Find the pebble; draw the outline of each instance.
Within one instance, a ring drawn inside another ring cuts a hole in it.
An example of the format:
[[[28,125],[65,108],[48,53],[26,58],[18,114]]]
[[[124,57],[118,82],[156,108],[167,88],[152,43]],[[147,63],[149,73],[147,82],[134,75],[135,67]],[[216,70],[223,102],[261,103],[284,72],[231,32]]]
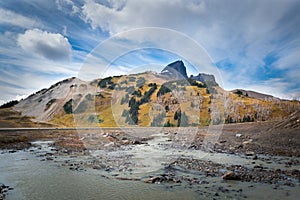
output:
[[[3,200],[7,194],[7,193],[9,190],[13,190],[14,189],[10,187],[3,184],[0,184],[0,200]]]

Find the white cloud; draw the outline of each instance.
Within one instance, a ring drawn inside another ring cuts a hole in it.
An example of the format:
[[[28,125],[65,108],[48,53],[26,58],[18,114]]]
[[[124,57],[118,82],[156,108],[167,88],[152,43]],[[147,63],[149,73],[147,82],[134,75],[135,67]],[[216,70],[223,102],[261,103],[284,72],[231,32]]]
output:
[[[102,77],[116,76],[120,75],[124,75],[128,74],[128,73],[130,69],[128,67],[118,66],[110,66],[102,75]]]
[[[269,1],[248,1],[250,2],[230,1],[226,2],[220,1],[188,1],[177,0],[173,1],[163,0],[154,1],[142,0],[129,0],[122,4],[121,8],[113,4],[108,5],[99,3],[94,0],[86,0],[82,10],[84,19],[91,24],[93,28],[99,28],[110,33],[111,35],[135,28],[154,27],[170,28],[190,36],[198,42],[204,47],[215,62],[219,61],[226,58],[230,58],[235,65],[239,65],[249,70],[244,70],[246,74],[255,72],[264,64],[263,60],[268,53],[277,50],[278,46],[274,45],[274,41],[281,39],[281,25],[278,24],[281,19],[288,14],[293,7],[293,2],[289,3],[281,1],[275,1],[271,6]],[[160,39],[163,42],[169,42],[166,40]]]
[[[300,45],[296,48],[289,49],[280,53],[279,54],[280,59],[273,64],[273,66],[279,69],[293,69],[294,71],[295,66],[298,66],[299,68]],[[297,43],[300,44],[300,41]],[[296,42],[293,44],[297,44]]]
[[[6,9],[0,8],[0,24],[5,24],[17,26],[27,28],[31,28],[40,26],[40,24],[39,22],[32,19],[16,13]]]
[[[79,12],[80,10],[74,3],[73,1],[69,0],[56,0],[55,2],[56,4],[58,9],[62,11],[71,15],[73,15]]]
[[[196,42],[191,38],[179,32],[173,30],[160,28],[145,28],[141,29],[136,29],[118,34],[104,41],[91,52],[81,69],[80,74],[80,78],[86,80],[92,79],[107,74],[106,68],[111,65],[111,63],[121,58],[126,55],[126,61],[122,63],[123,66],[127,65],[127,67],[132,69],[140,65],[151,64],[157,64],[161,63],[160,59],[167,60],[166,56],[172,56],[176,59],[182,59],[187,61],[194,66],[197,74],[201,72],[215,74],[217,80],[220,80],[219,73],[204,49]],[[152,49],[152,51],[159,51],[160,53],[159,58],[147,56],[147,49]],[[169,63],[164,63],[162,64],[166,65]],[[167,52],[169,53],[162,53]]]
[[[170,1],[166,0],[151,1],[147,0],[131,0],[117,4],[112,3],[109,5],[98,3],[93,0],[86,0],[83,10],[84,19],[88,22],[90,22],[93,28],[100,27],[102,30],[107,31],[113,34],[134,28],[147,27],[155,26],[156,27],[173,28],[178,30],[179,27],[183,27],[191,29],[192,27],[198,20],[205,8],[205,3],[202,1],[197,2],[193,1],[188,2],[179,0]]]
[[[26,51],[31,52],[35,54],[51,60],[63,60],[70,59],[72,52],[71,46],[67,38],[58,33],[50,33],[46,31],[42,31],[38,29],[35,29],[31,30],[27,30],[24,34],[20,34],[18,38],[18,44]]]
[[[42,31],[34,28],[41,27],[50,30],[60,31],[66,36],[78,39],[79,43],[74,43],[74,49],[92,48],[98,42],[109,36],[137,28],[150,27],[158,27],[175,30],[184,34],[199,43],[215,63],[228,60],[232,66],[222,69],[224,84],[226,89],[243,87],[282,96],[287,95],[296,96],[300,94],[298,85],[300,84],[298,55],[299,49],[300,17],[298,13],[300,1],[262,1],[258,0],[248,1],[230,0],[226,1],[204,0],[195,0],[191,1],[177,0],[172,1],[166,0],[151,1],[147,0],[122,0],[118,1],[110,0],[57,0],[53,1],[39,1],[46,5],[52,5],[55,10],[50,11],[59,17],[51,19],[61,19],[61,21],[44,23],[49,27],[40,26],[38,19],[43,19],[40,12],[32,13],[33,19],[28,18],[26,13],[22,15],[11,11],[0,8],[0,24],[8,24],[24,28],[31,29],[16,37],[13,29],[6,31],[0,38],[0,54],[5,55],[0,61],[1,66],[15,66],[22,67],[35,72],[48,73],[58,73],[73,74],[80,68],[79,63],[63,62],[71,56],[72,50],[67,38],[59,34]],[[135,34],[131,36],[121,34],[116,43],[92,54],[98,58],[104,57],[113,60],[132,47],[142,47],[143,42],[153,41],[167,48],[177,49],[179,53],[183,51],[190,56],[183,58],[188,61],[195,60],[202,72],[208,69],[203,64],[203,57],[195,52],[193,48],[186,48],[182,50],[186,43],[181,40],[176,41],[158,32],[154,34]],[[108,63],[105,61],[88,58],[86,65],[90,63],[91,68],[87,67],[86,73],[94,75],[102,74]],[[90,24],[92,28],[86,29],[83,35],[81,24],[76,22],[78,16]],[[265,58],[269,55],[275,55],[277,60],[271,66],[265,67]],[[119,64],[132,70],[137,62],[133,59],[139,59],[146,62],[145,58],[135,58],[128,60],[128,65]],[[74,51],[73,60],[84,60],[85,53],[78,54]],[[114,74],[126,72],[121,68],[112,68]],[[14,46],[15,38],[24,51]],[[281,75],[274,76],[273,70],[283,71]],[[38,7],[37,1],[29,4]],[[98,28],[108,32],[103,34]],[[25,13],[20,7],[20,12]],[[155,61],[149,59],[150,63]],[[67,21],[66,18],[73,18]],[[94,41],[89,43],[85,41]],[[94,60],[97,64],[96,68]]]

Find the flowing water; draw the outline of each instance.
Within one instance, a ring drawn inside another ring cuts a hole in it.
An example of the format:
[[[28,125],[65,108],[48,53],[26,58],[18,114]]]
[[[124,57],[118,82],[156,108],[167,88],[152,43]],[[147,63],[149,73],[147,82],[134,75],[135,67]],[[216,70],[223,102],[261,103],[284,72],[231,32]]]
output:
[[[61,167],[55,163],[51,162],[42,162],[33,155],[27,152],[19,152],[11,154],[6,153],[0,155],[1,164],[0,165],[0,181],[14,188],[7,196],[7,200],[15,200],[28,199],[32,200],[51,199],[135,199],[157,199],[161,198],[166,199],[196,199],[196,194],[189,190],[184,190],[184,194],[181,190],[166,190],[158,185],[147,184],[135,181],[122,181],[103,177],[96,170],[88,170],[84,172],[71,171],[67,168]]]
[[[179,157],[189,157],[212,161],[224,164],[233,164],[252,165],[251,160],[241,156],[213,153],[207,153],[197,150],[181,150],[166,148],[168,141],[164,135],[154,135],[154,139],[149,141],[148,144],[130,146],[117,151],[92,151],[91,155],[85,156],[73,157],[74,160],[85,161],[103,156],[126,160],[130,157],[131,167],[131,171],[122,173],[118,171],[106,172],[102,170],[95,170],[87,167],[82,171],[75,171],[61,165],[67,156],[58,156],[51,160],[41,161],[40,154],[50,152],[49,142],[37,142],[34,144],[40,146],[24,151],[18,151],[14,153],[1,152],[0,157],[0,182],[4,183],[14,188],[14,190],[9,191],[6,199],[11,200],[15,200],[28,199],[32,200],[55,199],[129,199],[143,199],[147,200],[162,199],[242,199],[246,198],[251,199],[297,199],[300,195],[299,185],[294,187],[282,186],[275,190],[274,185],[233,181],[224,182],[218,177],[206,177],[195,173],[185,176],[197,176],[208,183],[193,186],[182,184],[147,184],[141,181],[136,181],[118,180],[109,175],[116,173],[142,178],[150,174],[163,172],[164,165]],[[272,162],[257,161],[258,163],[271,168],[280,169],[286,168],[283,164]],[[228,188],[229,192],[220,191],[220,188]],[[67,159],[71,159],[70,155]]]

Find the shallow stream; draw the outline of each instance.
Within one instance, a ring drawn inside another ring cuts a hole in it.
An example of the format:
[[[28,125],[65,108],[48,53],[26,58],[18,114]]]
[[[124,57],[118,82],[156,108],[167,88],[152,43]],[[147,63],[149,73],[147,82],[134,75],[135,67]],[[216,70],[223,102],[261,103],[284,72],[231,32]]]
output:
[[[252,160],[246,157],[234,155],[215,153],[207,153],[197,150],[182,150],[167,148],[169,141],[167,137],[162,134],[158,134],[146,144],[128,146],[117,151],[94,151],[89,155],[83,156],[61,155],[63,156],[54,155],[48,160],[42,157],[43,154],[52,152],[54,148],[49,145],[52,142],[43,142],[39,141],[35,142],[36,147],[23,151],[19,151],[12,153],[2,151],[0,154],[0,183],[4,183],[15,189],[7,193],[6,200],[15,200],[28,199],[32,200],[55,199],[139,199],[147,200],[160,199],[245,199],[298,199],[300,195],[300,187],[281,186],[274,190],[274,185],[257,183],[234,181],[224,181],[219,177],[208,177],[200,175],[196,172],[179,172],[181,176],[198,177],[203,181],[203,184],[196,185],[180,184],[175,183],[149,184],[139,181],[117,180],[114,175],[136,177],[142,179],[152,174],[163,173],[164,166],[179,157],[187,157],[213,161],[218,163],[229,164],[253,165]],[[116,169],[110,171],[98,170],[87,167],[81,171],[71,170],[62,164],[67,160],[74,160],[78,162],[87,162],[102,156],[123,160],[129,160],[131,170],[125,172]],[[259,160],[255,163],[269,168],[280,169],[285,169],[284,160],[290,158],[279,157],[272,161],[265,161]],[[277,160],[283,161],[281,162],[274,162]]]

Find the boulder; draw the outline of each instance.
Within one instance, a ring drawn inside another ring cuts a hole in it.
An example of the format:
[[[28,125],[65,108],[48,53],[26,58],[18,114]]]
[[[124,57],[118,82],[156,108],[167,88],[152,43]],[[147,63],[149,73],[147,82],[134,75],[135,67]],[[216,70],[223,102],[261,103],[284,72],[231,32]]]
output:
[[[222,179],[227,180],[241,180],[241,177],[233,172],[231,171],[229,171],[223,175],[222,178]]]

